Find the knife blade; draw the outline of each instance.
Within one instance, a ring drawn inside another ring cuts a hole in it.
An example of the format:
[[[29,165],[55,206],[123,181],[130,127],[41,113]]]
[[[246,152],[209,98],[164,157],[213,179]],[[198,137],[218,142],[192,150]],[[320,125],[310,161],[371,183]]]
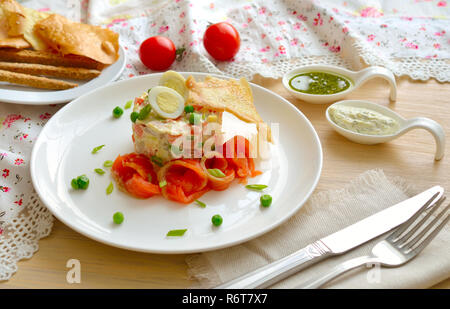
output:
[[[353,224],[341,230],[327,236],[283,258],[216,287],[216,289],[234,289],[265,288],[319,261],[334,255],[339,255],[356,247],[391,230],[406,221],[416,213],[425,203],[429,202],[430,207],[443,196],[444,190],[441,186],[435,186],[427,190]]]

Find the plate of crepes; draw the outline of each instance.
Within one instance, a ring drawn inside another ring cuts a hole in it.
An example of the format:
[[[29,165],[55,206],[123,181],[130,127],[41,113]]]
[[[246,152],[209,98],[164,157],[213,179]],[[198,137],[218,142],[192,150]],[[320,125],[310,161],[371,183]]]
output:
[[[125,63],[125,54],[119,43],[119,35],[111,30],[95,26],[72,21],[60,15],[38,11],[22,6],[14,0],[0,0],[0,102],[27,104],[52,104],[68,102],[90,91],[106,84],[116,79],[124,69]]]
[[[60,109],[47,123],[34,145],[31,162],[32,182],[42,201],[57,218],[78,232],[103,243],[131,250],[156,253],[190,253],[222,248],[240,243],[269,231],[287,220],[305,203],[318,182],[322,166],[322,147],[313,126],[301,112],[285,99],[262,87],[248,82],[245,78],[237,79],[202,73],[182,73],[168,71],[112,83],[87,94]]]

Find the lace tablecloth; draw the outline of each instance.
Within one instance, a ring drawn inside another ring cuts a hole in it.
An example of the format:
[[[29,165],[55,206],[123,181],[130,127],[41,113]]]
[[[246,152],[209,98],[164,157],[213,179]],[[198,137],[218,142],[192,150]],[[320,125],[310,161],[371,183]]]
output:
[[[425,79],[434,78],[443,82],[450,82],[450,41],[449,2],[436,0],[380,1],[285,0],[281,1],[253,0],[217,1],[196,1],[174,0],[166,1],[124,0],[29,0],[20,1],[23,5],[44,11],[54,11],[72,19],[108,27],[119,33],[121,42],[127,52],[128,62],[121,79],[152,72],[140,63],[137,53],[140,43],[149,36],[162,35],[171,38],[177,47],[185,47],[182,59],[171,67],[176,70],[221,73],[236,77],[244,76],[250,79],[256,72],[266,77],[278,78],[287,71],[299,65],[320,63],[333,64],[359,70],[364,64],[385,66],[399,76],[407,75],[414,79]],[[29,174],[29,162],[33,143],[47,120],[58,110],[60,106],[26,106],[0,103],[0,280],[8,280],[17,269],[17,261],[24,258],[30,258],[37,249],[39,239],[50,234],[52,226],[52,216],[34,193]],[[241,50],[231,62],[217,62],[208,56],[202,45],[202,36],[207,24],[227,20],[236,27],[241,36]]]

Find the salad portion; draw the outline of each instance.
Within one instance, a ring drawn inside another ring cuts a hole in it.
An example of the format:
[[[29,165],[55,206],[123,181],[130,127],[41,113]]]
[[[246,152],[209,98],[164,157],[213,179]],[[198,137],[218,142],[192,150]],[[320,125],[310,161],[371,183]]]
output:
[[[120,189],[138,198],[148,198],[160,194],[167,199],[186,204],[191,203],[210,190],[225,191],[236,178],[241,183],[246,183],[247,179],[262,174],[255,168],[255,161],[261,157],[261,144],[272,141],[270,131],[257,112],[253,104],[253,99],[250,87],[246,80],[225,80],[208,76],[200,83],[191,76],[186,79],[177,72],[167,71],[162,75],[158,86],[153,87],[135,99],[131,119],[133,132],[132,137],[135,149],[134,153],[119,155],[111,168],[112,174]]]

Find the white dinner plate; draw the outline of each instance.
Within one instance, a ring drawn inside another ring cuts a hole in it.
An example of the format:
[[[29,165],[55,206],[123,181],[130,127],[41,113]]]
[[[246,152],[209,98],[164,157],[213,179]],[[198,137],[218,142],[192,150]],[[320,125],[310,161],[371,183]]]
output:
[[[99,76],[91,80],[86,81],[80,80],[69,80],[80,85],[77,87],[65,90],[54,90],[40,89],[0,82],[0,102],[33,105],[43,105],[65,103],[75,99],[95,89],[105,85],[117,79],[125,67],[126,59],[125,53],[122,47],[120,45],[119,52],[119,59],[111,65],[105,68]]]
[[[144,200],[134,198],[115,188],[111,195],[107,195],[105,191],[112,179],[109,171],[103,175],[96,174],[93,169],[101,167],[105,160],[114,160],[118,154],[133,152],[131,121],[129,117],[131,109],[126,110],[119,120],[112,117],[114,106],[123,106],[129,100],[158,84],[161,74],[153,74],[114,83],[96,90],[75,100],[58,111],[46,124],[34,146],[31,162],[31,175],[34,186],[43,202],[58,219],[81,234],[106,244],[131,250],[155,253],[191,253],[227,247],[246,241],[269,231],[284,222],[304,204],[314,189],[319,179],[322,166],[322,151],[319,139],[312,125],[303,114],[290,103],[278,95],[257,85],[251,84],[256,108],[267,124],[279,123],[279,133],[272,150],[272,158],[268,161],[270,166],[262,175],[249,179],[250,184],[268,184],[266,192],[272,195],[273,203],[268,209],[260,206],[260,193],[247,189],[236,181],[225,191],[210,191],[199,199],[208,205],[204,209],[195,204],[185,205],[166,200],[159,196]],[[85,173],[91,181],[87,190],[73,190],[70,185],[71,179]],[[116,211],[122,211],[126,220],[120,225],[113,224],[112,216]],[[188,229],[183,237],[166,237],[167,232],[174,229]],[[211,225],[211,217],[219,213],[223,218],[223,223],[219,228]],[[199,81],[208,74],[198,73],[181,73],[186,77],[191,74]],[[107,145],[96,154],[90,153],[93,148],[103,144]],[[273,133],[276,138],[277,133],[275,128]]]

